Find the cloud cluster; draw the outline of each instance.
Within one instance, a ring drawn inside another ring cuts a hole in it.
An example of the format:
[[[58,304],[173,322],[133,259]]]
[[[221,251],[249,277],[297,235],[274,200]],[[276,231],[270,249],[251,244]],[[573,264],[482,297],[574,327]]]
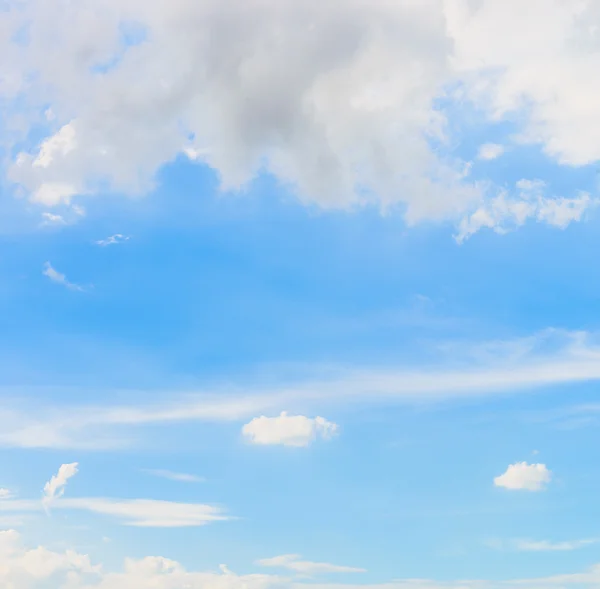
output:
[[[121,571],[107,571],[100,565],[94,564],[90,557],[73,550],[58,552],[42,547],[30,548],[25,545],[20,535],[14,530],[0,531],[0,585],[12,589],[46,589],[50,587],[61,587],[73,589],[210,589],[355,589],[359,586],[368,589],[504,589],[517,586],[525,586],[534,589],[544,589],[548,587],[570,587],[594,586],[600,582],[600,564],[586,571],[552,577],[500,581],[468,580],[439,582],[427,579],[400,579],[386,583],[363,585],[352,585],[302,582],[298,579],[259,574],[237,575],[222,564],[220,573],[195,571],[189,571],[176,561],[158,556],[150,556],[140,559],[126,558]]]
[[[492,194],[465,176],[465,163],[453,151],[443,104],[474,104],[492,123],[517,112],[523,125],[517,141],[538,143],[548,155],[567,165],[585,165],[600,159],[598,86],[600,12],[593,2],[582,0],[532,0],[523,16],[516,0],[402,0],[262,1],[160,0],[149,5],[141,0],[101,0],[90,2],[23,0],[0,14],[0,97],[5,105],[3,136],[11,148],[22,145],[32,127],[47,129],[47,137],[38,145],[31,145],[7,164],[9,178],[23,188],[35,203],[49,207],[72,204],[74,197],[107,188],[123,193],[142,193],[152,188],[157,169],[184,153],[217,169],[225,188],[236,188],[250,181],[259,169],[267,168],[303,200],[323,207],[349,208],[369,203],[384,207],[399,205],[408,221],[470,218],[464,237],[489,224]],[[479,155],[489,161],[500,154],[498,146],[487,146]],[[528,217],[552,224],[553,214],[536,211]],[[566,224],[582,216],[558,213]]]

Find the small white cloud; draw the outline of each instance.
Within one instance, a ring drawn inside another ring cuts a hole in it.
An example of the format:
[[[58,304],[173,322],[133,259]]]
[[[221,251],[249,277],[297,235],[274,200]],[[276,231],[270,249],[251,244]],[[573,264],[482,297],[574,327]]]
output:
[[[53,268],[50,262],[46,262],[44,266],[43,275],[47,276],[50,280],[58,284],[61,284],[70,290],[83,291],[84,289],[79,285],[72,283],[67,279],[65,275],[59,272]]]
[[[551,480],[551,471],[543,464],[529,464],[525,462],[521,462],[510,465],[504,473],[494,479],[495,486],[501,487],[511,490],[542,491]]]
[[[540,541],[524,540],[515,540],[515,548],[520,551],[536,552],[551,551],[572,551],[597,543],[598,539],[583,539],[581,540],[557,542],[552,542],[544,540]]]
[[[479,159],[488,161],[496,159],[502,155],[505,150],[503,146],[499,144],[491,143],[487,143],[480,146],[477,157]]]
[[[154,476],[171,480],[180,482],[197,483],[203,482],[206,480],[204,478],[191,474],[174,472],[169,470],[157,469],[146,469],[143,471]]]
[[[45,508],[47,508],[59,498],[63,496],[67,482],[71,478],[78,472],[78,463],[61,464],[57,474],[53,476],[45,485],[43,489],[43,503]]]
[[[242,433],[251,443],[261,445],[280,445],[300,447],[305,447],[319,437],[328,440],[337,433],[338,428],[337,424],[328,421],[322,417],[311,418],[300,415],[289,415],[284,411],[277,417],[267,417],[263,416],[255,418],[243,426]]]
[[[96,241],[95,244],[104,247],[110,245],[122,243],[130,239],[130,236],[125,236],[121,234],[115,234],[110,236],[105,239]]]
[[[14,496],[13,495],[12,491],[6,488],[0,488],[0,500],[5,499],[11,498]]]
[[[64,217],[60,215],[47,212],[42,212],[42,216],[44,220],[42,225],[62,225],[66,224]]]
[[[504,190],[496,196],[488,199],[472,213],[461,220],[458,227],[458,232],[455,238],[457,242],[461,243],[483,228],[488,228],[499,234],[503,234],[522,226],[529,220],[535,220],[563,230],[571,223],[581,221],[584,215],[589,209],[598,204],[598,200],[591,198],[589,194],[583,192],[573,198],[559,197],[549,197],[544,195],[545,185],[543,181],[522,179],[516,183],[517,194],[510,194]]]
[[[303,575],[308,575],[334,573],[361,573],[366,572],[366,569],[353,567],[336,565],[328,563],[305,561],[301,560],[301,555],[291,554],[289,555],[283,555],[259,560],[256,564],[266,567],[276,567],[289,569]]]

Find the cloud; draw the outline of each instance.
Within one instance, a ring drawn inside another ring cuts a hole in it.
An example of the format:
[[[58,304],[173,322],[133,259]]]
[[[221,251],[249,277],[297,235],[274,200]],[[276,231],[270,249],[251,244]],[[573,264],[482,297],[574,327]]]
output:
[[[597,543],[598,539],[585,539],[572,541],[552,542],[546,540],[538,541],[520,539],[515,541],[515,546],[518,551],[533,552],[560,551],[573,551]]]
[[[7,22],[17,30],[28,21],[30,43],[5,47],[7,77],[15,80],[10,95],[21,98],[34,114],[28,124],[44,119],[49,135],[37,146],[22,153],[10,167],[10,178],[27,189],[33,200],[49,206],[71,201],[75,195],[93,193],[106,185],[120,193],[144,193],[152,188],[157,169],[183,152],[195,159],[199,155],[220,173],[225,189],[246,184],[265,163],[269,170],[295,189],[302,200],[328,208],[349,208],[369,203],[406,205],[408,222],[453,217],[480,196],[477,187],[464,183],[456,157],[438,156],[429,141],[444,142],[445,116],[435,104],[446,84],[454,81],[448,57],[452,47],[440,1],[365,4],[335,0],[326,6],[312,0],[301,7],[294,2],[270,0],[252,8],[238,0],[234,10],[225,9],[218,0],[163,2],[151,10],[138,0],[104,0],[91,4],[64,4],[50,12],[44,2],[33,0]],[[134,22],[148,32],[142,43],[123,44],[119,32],[122,22]],[[54,42],[47,41],[50,15],[61,23],[52,27]],[[215,29],[219,31],[218,44],[206,43]],[[50,102],[55,120],[43,118]],[[36,72],[25,80],[22,71]],[[99,67],[112,61],[111,68]]]
[[[305,447],[318,438],[328,440],[336,434],[338,429],[337,425],[321,417],[311,418],[300,415],[289,415],[283,411],[279,416],[270,418],[263,416],[253,419],[242,427],[242,432],[246,439],[256,445],[279,445],[299,447]]]
[[[43,489],[43,505],[47,508],[59,498],[63,496],[68,480],[77,474],[78,470],[78,463],[61,464],[57,474],[52,477],[45,485]]]
[[[470,180],[453,147],[451,131],[462,126],[463,106],[476,108],[488,126],[509,118],[521,127],[512,141],[534,143],[560,164],[585,165],[600,160],[600,106],[592,99],[600,88],[595,76],[600,60],[594,46],[593,27],[600,25],[600,11],[591,3],[581,8],[578,1],[535,2],[518,24],[513,23],[517,0],[441,0],[374,2],[266,0],[257,6],[236,0],[231,10],[217,0],[158,2],[150,11],[141,0],[99,0],[93,3],[64,3],[52,9],[43,0],[31,0],[5,17],[7,34],[0,49],[5,82],[0,90],[7,121],[20,120],[22,124],[0,129],[11,153],[28,138],[32,129],[46,129],[46,137],[6,163],[11,181],[23,187],[33,201],[49,207],[71,202],[76,196],[101,192],[144,193],[153,188],[158,169],[182,153],[217,170],[226,189],[244,186],[264,167],[295,192],[303,202],[327,208],[350,209],[366,205],[402,210],[409,225],[423,220],[465,222],[458,235],[468,236],[481,227],[519,226],[521,199],[498,199],[498,189]],[[582,199],[547,198],[527,215],[529,219],[558,226],[584,217],[573,211],[588,207]],[[141,42],[124,42],[120,28],[132,21],[146,32]],[[490,160],[499,155],[499,144],[483,144],[479,157]],[[12,42],[27,23],[29,42]]]
[[[268,385],[246,379],[234,395],[228,385],[178,394],[172,391],[155,394],[152,403],[115,404],[94,402],[91,398],[85,403],[55,406],[50,403],[40,403],[40,396],[23,394],[18,407],[7,404],[0,416],[0,446],[38,448],[119,449],[136,441],[134,426],[200,421],[211,422],[243,422],[261,414],[279,414],[284,407],[296,413],[307,408],[316,413],[335,407],[394,406],[400,404],[430,403],[460,399],[521,393],[546,387],[600,381],[600,347],[593,333],[546,330],[524,338],[502,341],[438,344],[436,349],[445,355],[436,363],[414,363],[409,367],[332,367],[325,376],[317,370],[315,378],[307,366],[302,379],[276,378]],[[72,417],[64,421],[65,410]]]
[[[64,274],[61,273],[54,269],[50,263],[51,262],[46,262],[44,266],[43,275],[47,276],[50,280],[58,284],[60,284],[71,290],[80,291],[81,293],[84,289],[80,286],[69,281]]]
[[[206,525],[213,522],[229,520],[233,518],[225,514],[223,508],[216,506],[198,503],[189,503],[139,498],[135,499],[126,499],[97,497],[63,498],[59,500],[51,503],[53,510],[78,511],[85,511],[114,518],[122,525],[138,527],[163,528],[196,527]],[[12,499],[0,500],[0,513],[26,514],[40,512],[48,506],[48,502],[25,499],[16,500]]]
[[[47,212],[42,212],[42,216],[44,220],[42,224],[45,225],[62,225],[66,224],[64,217],[60,215]]]
[[[4,488],[0,488],[0,500],[4,499],[11,498],[13,497],[13,493],[10,489]]]
[[[257,564],[264,567],[274,567],[285,568],[301,574],[310,576],[312,575],[332,573],[359,573],[366,572],[366,569],[345,566],[341,566],[327,563],[314,562],[301,560],[301,556],[292,554],[290,555],[284,555],[258,560]]]
[[[504,153],[505,149],[503,145],[492,143],[487,143],[480,146],[477,157],[481,160],[489,161],[494,160],[501,156]]]
[[[87,511],[93,513],[115,517],[124,525],[140,527],[158,527],[156,528],[201,526],[216,521],[223,521],[231,519],[221,507],[197,503],[186,503],[148,499],[124,499],[95,497],[63,498],[66,484],[78,471],[78,463],[62,464],[57,473],[44,485],[42,502],[26,499],[12,499],[7,497],[0,500],[0,513],[13,513],[22,514],[44,510],[48,511],[50,506],[54,509]]]
[[[507,589],[518,586],[534,589],[546,589],[550,587],[572,588],[586,586],[596,586],[600,581],[600,565],[596,565],[584,571],[553,576],[524,579],[511,579],[504,581],[478,580],[437,581],[424,578],[400,579],[376,584],[307,583],[273,575],[257,574],[238,574],[221,564],[221,572],[189,571],[179,562],[160,556],[149,556],[142,558],[126,558],[121,569],[117,571],[93,563],[90,557],[73,550],[59,552],[45,547],[29,548],[23,542],[20,534],[14,530],[0,532],[0,583],[4,587],[13,587],[17,589],[45,589],[50,586],[74,589],[115,589],[136,588],[171,589],[185,587],[189,589],[302,589]]]
[[[488,228],[498,233],[503,234],[522,226],[529,220],[536,220],[564,230],[570,223],[580,221],[588,210],[598,204],[598,199],[592,197],[586,192],[572,198],[558,197],[549,198],[543,194],[545,186],[542,181],[522,180],[516,183],[517,195],[511,195],[504,191],[494,198],[487,200],[483,205],[460,222],[456,239],[458,243],[462,243],[475,233],[484,228]]]
[[[506,472],[494,479],[495,486],[502,487],[511,490],[516,490],[539,491],[544,490],[551,479],[551,473],[544,464],[529,464],[525,462],[521,462],[509,465]]]
[[[60,509],[75,510],[84,510],[103,515],[108,515],[116,518],[123,524],[128,526],[165,528],[202,526],[213,522],[230,520],[230,516],[225,515],[223,509],[217,506],[195,503],[187,503],[145,499],[82,498],[62,499],[57,505]]]
[[[198,483],[203,482],[206,480],[203,478],[195,475],[183,473],[174,472],[169,470],[155,469],[144,469],[144,473],[145,472],[154,476],[171,480],[181,482]]]
[[[95,243],[100,246],[104,247],[110,245],[123,243],[131,238],[129,236],[125,236],[121,234],[115,234],[110,236],[105,239],[96,241]]]

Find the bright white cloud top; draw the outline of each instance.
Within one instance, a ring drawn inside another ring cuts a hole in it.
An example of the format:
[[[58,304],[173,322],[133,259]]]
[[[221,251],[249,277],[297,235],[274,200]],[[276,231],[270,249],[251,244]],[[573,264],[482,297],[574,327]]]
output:
[[[250,443],[260,445],[279,445],[301,447],[307,446],[319,438],[329,441],[338,431],[338,425],[329,421],[322,417],[311,418],[301,415],[290,415],[286,412],[282,412],[278,417],[269,417],[263,416],[255,418],[243,426],[242,433]]]
[[[543,464],[529,464],[525,462],[519,462],[509,466],[503,474],[494,478],[494,482],[495,486],[502,487],[511,490],[543,491],[550,482],[552,477],[551,471]]]

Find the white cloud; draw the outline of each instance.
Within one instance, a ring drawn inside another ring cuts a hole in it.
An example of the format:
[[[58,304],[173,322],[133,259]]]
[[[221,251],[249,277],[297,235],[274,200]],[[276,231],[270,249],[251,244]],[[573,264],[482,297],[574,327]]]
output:
[[[57,473],[44,485],[42,501],[23,499],[14,499],[6,496],[0,500],[0,513],[24,514],[48,509],[79,510],[115,517],[124,525],[142,527],[186,527],[201,526],[213,522],[231,519],[221,507],[197,503],[186,503],[147,499],[122,499],[95,497],[63,498],[66,484],[78,471],[78,463],[62,464]]]
[[[110,236],[105,239],[96,241],[95,243],[100,246],[104,247],[110,245],[123,243],[131,238],[129,236],[125,236],[121,234],[115,234]]]
[[[205,481],[205,479],[196,475],[189,474],[185,473],[174,472],[169,470],[157,469],[144,469],[144,473],[145,472],[154,476],[171,480],[179,482],[200,483]]]
[[[329,439],[337,433],[338,426],[321,417],[311,418],[300,415],[289,415],[283,411],[279,416],[270,418],[265,416],[255,418],[243,426],[242,431],[247,440],[254,444],[263,445],[280,445],[300,447],[305,447],[318,438]]]
[[[462,126],[460,118],[445,123],[455,110],[440,111],[439,98],[453,106],[474,103],[490,125],[509,117],[522,125],[514,140],[537,143],[549,157],[568,165],[584,165],[600,160],[600,107],[594,99],[600,89],[595,73],[600,65],[598,34],[600,11],[594,3],[577,0],[531,0],[526,15],[519,16],[518,0],[402,0],[391,2],[265,0],[257,6],[236,0],[231,10],[218,0],[155,2],[150,10],[142,0],[103,0],[52,5],[42,0],[30,0],[19,9],[2,14],[5,32],[0,43],[0,68],[6,121],[20,120],[0,132],[11,148],[21,144],[31,129],[46,125],[48,137],[8,164],[10,178],[27,190],[32,200],[52,207],[107,186],[120,193],[141,193],[152,188],[157,169],[181,153],[217,168],[226,188],[246,184],[263,164],[306,202],[347,209],[369,203],[400,206],[409,224],[422,220],[469,219],[459,233],[468,236],[479,227],[512,227],[521,214],[519,200],[507,206],[497,199],[497,190],[469,181],[446,130]],[[526,218],[559,226],[582,217],[571,210],[585,205],[582,200],[548,198]],[[119,28],[124,22],[135,23],[147,32],[144,42],[124,47]],[[484,144],[479,156],[489,160],[499,154],[499,144]],[[10,41],[27,22],[30,42],[17,44]],[[98,74],[98,65],[116,64]]]
[[[529,552],[562,551],[573,551],[597,543],[598,539],[585,539],[572,541],[554,542],[545,540],[539,541],[521,539],[515,541],[515,546],[517,550]]]
[[[229,516],[225,515],[222,508],[210,505],[195,503],[186,503],[146,499],[81,498],[73,498],[71,499],[64,499],[57,503],[58,508],[70,510],[84,510],[99,514],[112,516],[116,518],[123,524],[128,526],[166,528],[175,527],[191,527],[202,526],[212,522],[230,520]]]
[[[595,334],[546,330],[528,337],[509,341],[474,342],[435,346],[446,355],[436,363],[422,363],[408,367],[378,368],[360,367],[331,369],[325,378],[317,370],[313,377],[308,366],[301,380],[278,377],[268,386],[247,379],[236,395],[227,387],[219,387],[178,395],[172,391],[155,394],[152,403],[119,404],[99,403],[90,398],[86,403],[64,407],[40,402],[40,396],[32,390],[30,398],[24,393],[17,408],[6,404],[0,416],[0,446],[39,448],[117,449],[137,441],[136,436],[141,433],[133,427],[161,423],[166,425],[189,421],[244,422],[259,414],[277,414],[285,407],[294,412],[308,409],[316,413],[335,406],[387,406],[518,393],[546,387],[600,381],[600,347]],[[66,410],[72,419],[63,419]]]
[[[503,145],[492,143],[487,143],[480,146],[477,157],[481,160],[489,161],[494,160],[501,156],[504,153],[505,149]]]
[[[54,269],[50,262],[46,262],[44,266],[43,274],[47,277],[53,282],[60,284],[71,290],[81,291],[85,290],[81,286],[71,282],[67,279],[65,275],[61,273]]]
[[[336,565],[328,563],[314,562],[301,560],[301,555],[292,554],[263,559],[256,561],[260,566],[286,568],[302,575],[312,575],[332,573],[360,573],[367,571],[361,568]]]
[[[64,217],[60,215],[47,212],[42,212],[42,216],[44,220],[42,225],[62,225],[66,224]]]
[[[220,572],[188,571],[179,562],[159,556],[149,556],[137,559],[126,558],[121,571],[112,571],[92,562],[90,557],[73,550],[60,552],[43,547],[29,548],[23,542],[19,533],[13,530],[0,532],[0,586],[14,589],[46,589],[50,587],[64,587],[70,589],[179,589],[184,587],[188,589],[506,589],[517,586],[539,589],[558,587],[568,589],[585,586],[596,586],[600,581],[600,565],[596,565],[585,571],[553,576],[525,579],[511,579],[504,581],[474,580],[462,580],[441,582],[423,578],[399,579],[378,584],[309,583],[273,575],[257,574],[238,575],[223,564]]]
[[[139,0],[104,0],[90,4],[63,4],[51,11],[44,2],[32,0],[21,13],[13,14],[14,28],[29,20],[31,44],[9,48],[5,69],[14,73],[18,90],[26,90],[28,102],[39,105],[51,102],[55,117],[47,138],[9,170],[12,179],[30,190],[35,200],[49,204],[70,201],[74,194],[94,192],[104,180],[117,192],[143,192],[152,187],[155,170],[184,151],[191,158],[201,157],[219,171],[227,188],[248,182],[266,159],[271,172],[297,188],[302,199],[327,207],[351,207],[369,201],[407,205],[407,220],[451,218],[478,197],[478,189],[462,182],[461,163],[438,155],[429,147],[428,137],[441,138],[445,119],[433,103],[452,76],[447,58],[452,45],[447,35],[441,1],[435,0],[369,3],[338,1],[329,4],[271,0],[251,8],[240,0],[231,12],[217,0],[157,2],[151,11]],[[118,29],[122,21],[137,22],[149,32],[145,42],[129,48],[121,46]],[[94,66],[119,55],[118,65],[99,75],[94,74]],[[20,72],[34,71],[39,75],[26,87]],[[214,30],[219,30],[218,46],[205,43]],[[49,33],[50,16],[59,21]]]
[[[539,491],[543,490],[551,480],[551,471],[543,464],[529,464],[525,462],[511,464],[503,474],[494,478],[494,482],[495,486],[502,487],[511,490],[516,490]]]
[[[545,186],[542,181],[521,180],[516,184],[517,194],[511,195],[505,191],[501,191],[496,197],[486,200],[481,207],[464,218],[459,225],[456,240],[461,243],[478,231],[484,228],[489,228],[497,233],[502,234],[522,226],[529,220],[535,220],[563,230],[572,222],[581,221],[585,213],[592,207],[597,206],[598,200],[583,192],[574,198],[556,197],[549,198],[543,194]]]
[[[49,481],[45,485],[43,489],[43,503],[46,508],[55,502],[59,498],[63,496],[68,480],[77,474],[78,470],[78,463],[62,464],[60,467],[56,475],[53,475]]]
[[[0,488],[0,500],[3,499],[5,499],[13,497],[13,493],[10,489],[4,488]]]

